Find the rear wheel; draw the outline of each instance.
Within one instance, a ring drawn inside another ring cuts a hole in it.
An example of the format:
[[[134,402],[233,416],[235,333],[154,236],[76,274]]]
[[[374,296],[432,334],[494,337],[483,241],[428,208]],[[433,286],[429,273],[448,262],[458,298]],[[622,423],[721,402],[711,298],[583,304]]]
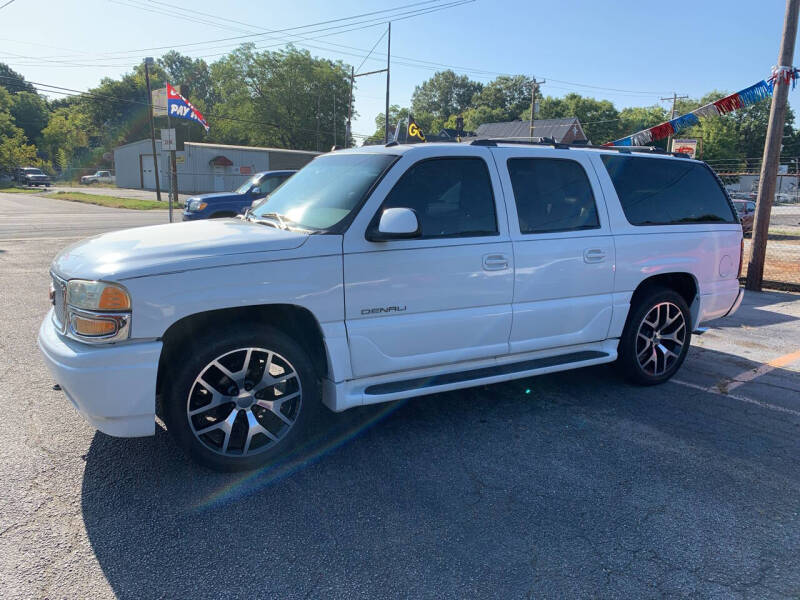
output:
[[[689,309],[683,297],[673,290],[665,288],[657,288],[640,298],[632,308],[619,344],[619,356],[618,363],[626,377],[635,383],[642,385],[653,385],[665,382],[677,372],[685,359],[691,340],[691,321]]]
[[[319,382],[311,361],[303,349],[283,332],[266,326],[242,325],[223,335],[216,334],[192,341],[191,348],[186,347],[186,362],[178,368],[174,378],[167,386],[163,412],[168,429],[181,447],[200,463],[217,470],[234,471],[256,468],[288,453],[304,440],[318,420],[321,410]]]

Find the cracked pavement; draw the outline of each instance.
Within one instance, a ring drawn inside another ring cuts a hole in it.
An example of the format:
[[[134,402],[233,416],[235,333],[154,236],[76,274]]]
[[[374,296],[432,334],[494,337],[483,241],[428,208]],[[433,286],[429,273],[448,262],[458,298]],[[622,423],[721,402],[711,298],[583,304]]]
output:
[[[767,370],[764,365],[800,349],[800,296],[786,293],[748,294],[740,311],[693,340],[692,351],[675,381],[651,389],[628,385],[609,367],[590,368],[331,415],[331,425],[294,460],[256,473],[229,475],[208,472],[187,461],[160,426],[154,438],[116,439],[92,431],[53,385],[35,345],[36,330],[47,309],[48,263],[70,239],[114,228],[164,221],[166,216],[0,194],[0,399],[6,418],[0,421],[0,481],[0,598],[374,598],[531,598],[604,597],[798,598],[800,583],[800,360]]]

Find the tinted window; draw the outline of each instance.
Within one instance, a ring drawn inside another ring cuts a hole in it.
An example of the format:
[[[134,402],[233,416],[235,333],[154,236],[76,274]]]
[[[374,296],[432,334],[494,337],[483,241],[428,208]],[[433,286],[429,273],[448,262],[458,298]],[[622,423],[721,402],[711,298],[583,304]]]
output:
[[[528,158],[508,159],[508,168],[513,189],[521,233],[537,233],[600,228],[596,206],[590,183],[584,170],[577,162],[571,160]]]
[[[603,155],[602,160],[609,173],[627,219],[633,225],[686,224],[699,223],[736,223],[736,218],[721,187],[708,167],[701,163],[684,160],[673,160],[626,156]]]
[[[421,224],[422,236],[426,238],[479,235],[492,235],[498,233],[494,201],[488,169],[484,161],[478,158],[443,158],[423,161],[412,166],[401,178],[386,198],[381,209],[404,207],[415,210]],[[375,227],[380,216],[376,214]]]

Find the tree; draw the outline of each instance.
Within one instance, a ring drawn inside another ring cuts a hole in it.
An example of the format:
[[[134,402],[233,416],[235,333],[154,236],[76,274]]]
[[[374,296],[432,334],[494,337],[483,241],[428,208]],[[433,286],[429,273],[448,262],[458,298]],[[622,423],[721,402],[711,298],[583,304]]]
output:
[[[203,104],[205,108],[210,108],[213,103],[210,96],[212,87],[210,70],[208,64],[202,59],[195,59],[181,54],[175,50],[171,50],[158,59],[157,63],[164,70],[168,82],[175,86],[182,85],[182,95],[188,98],[195,104]]]
[[[415,116],[427,113],[438,119],[443,123],[451,115],[461,113],[472,105],[473,97],[483,89],[483,85],[463,75],[459,76],[452,70],[438,72],[432,77],[415,88],[412,98],[412,111]]]
[[[390,105],[389,110],[390,136],[392,136],[397,123],[402,120],[407,119],[410,113],[409,108],[402,108],[398,105]],[[385,113],[381,112],[375,118],[376,131],[364,142],[368,144],[383,143],[385,131]],[[430,130],[425,128],[425,126],[417,120],[416,114],[415,119],[426,135]]]
[[[88,147],[89,139],[87,132],[90,129],[88,119],[79,106],[67,108],[59,108],[51,114],[48,124],[42,131],[42,139],[41,146],[60,168],[64,169],[79,149]]]
[[[218,141],[245,140],[251,144],[313,150],[328,150],[335,143],[344,144],[349,94],[349,82],[350,68],[342,62],[315,58],[306,50],[298,50],[290,46],[286,50],[257,52],[250,43],[239,48],[211,66],[213,85],[212,94],[216,102],[213,115],[209,120],[214,128],[210,138]]]
[[[12,96],[12,105],[10,111],[15,121],[15,124],[22,129],[28,139],[38,143],[42,130],[47,124],[49,116],[49,111],[46,103],[44,99],[36,93],[25,91],[20,91]]]
[[[606,100],[598,100],[575,93],[571,93],[561,98],[547,97],[541,101],[538,117],[543,119],[577,117],[580,121],[587,138],[594,143],[603,143],[616,139],[619,128],[619,113],[611,102]],[[519,118],[528,119],[529,115],[522,113]]]
[[[35,87],[30,83],[25,80],[23,76],[12,69],[6,63],[0,63],[0,87],[4,87],[9,93],[14,94],[23,91],[31,93],[36,93]]]
[[[500,76],[485,86],[472,98],[473,109],[488,109],[496,121],[508,121],[516,119],[522,112],[530,107],[532,80],[524,75]],[[491,114],[485,110],[482,114]],[[465,112],[465,127],[467,117]],[[475,121],[475,115],[471,118]]]

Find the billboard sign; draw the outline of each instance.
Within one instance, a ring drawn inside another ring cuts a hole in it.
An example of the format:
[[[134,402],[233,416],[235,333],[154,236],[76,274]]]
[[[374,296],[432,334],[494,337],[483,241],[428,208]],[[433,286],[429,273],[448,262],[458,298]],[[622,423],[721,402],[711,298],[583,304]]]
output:
[[[673,139],[671,150],[673,152],[678,152],[686,154],[693,159],[697,157],[698,147],[698,139]]]

